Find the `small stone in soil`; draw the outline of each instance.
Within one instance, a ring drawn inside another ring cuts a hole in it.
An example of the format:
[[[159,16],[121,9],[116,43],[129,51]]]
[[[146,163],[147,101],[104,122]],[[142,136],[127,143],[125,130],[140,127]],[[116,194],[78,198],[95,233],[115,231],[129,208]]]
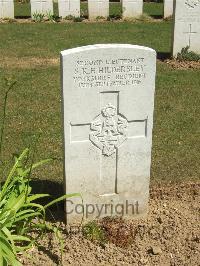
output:
[[[162,251],[160,247],[156,246],[152,246],[149,250],[149,254],[150,253],[154,255],[158,255],[162,253]]]

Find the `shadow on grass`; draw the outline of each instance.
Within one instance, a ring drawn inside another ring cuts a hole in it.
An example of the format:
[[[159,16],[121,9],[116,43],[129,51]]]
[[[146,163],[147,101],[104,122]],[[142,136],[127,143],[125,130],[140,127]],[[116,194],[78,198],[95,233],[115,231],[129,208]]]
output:
[[[157,19],[163,19],[163,15],[151,15],[149,16],[156,20]]]
[[[47,204],[53,200],[63,195],[64,195],[64,184],[62,183],[52,181],[48,180],[42,180],[35,179],[31,180],[32,193],[35,194],[48,194],[51,196],[49,197],[45,197],[37,201],[39,203],[43,205]],[[64,201],[61,201],[51,206],[47,211],[46,215],[46,219],[47,221],[56,222],[64,222],[65,220]]]
[[[161,60],[162,61],[167,60],[165,59],[170,59],[171,57],[171,53],[167,52],[157,52],[157,59]]]
[[[30,16],[15,16],[15,19],[30,19],[32,17]]]

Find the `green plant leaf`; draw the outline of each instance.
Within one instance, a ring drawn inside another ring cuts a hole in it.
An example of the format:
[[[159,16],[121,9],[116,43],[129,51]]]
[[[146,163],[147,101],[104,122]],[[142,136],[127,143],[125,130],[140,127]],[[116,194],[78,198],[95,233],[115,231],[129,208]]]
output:
[[[3,220],[0,220],[0,231],[6,224],[7,226],[7,228],[9,224],[13,222],[15,215],[15,211],[11,210],[8,210],[4,211],[2,214],[1,212],[1,216],[0,218]]]
[[[43,160],[39,162],[34,164],[23,172],[22,176],[24,177],[28,175],[33,169],[38,168],[38,167],[50,162],[54,160],[52,159],[47,159]]]
[[[24,236],[18,235],[12,235],[13,240],[16,241],[25,241],[30,242],[33,241],[29,238]]]
[[[74,193],[70,194],[67,194],[60,197],[52,201],[44,206],[45,209],[63,200],[68,198],[75,197],[80,197],[82,200],[83,201],[82,197],[80,193]]]
[[[0,193],[0,200],[1,200],[5,193],[8,185],[16,170],[18,166],[21,161],[27,154],[29,150],[30,149],[25,149],[16,161],[7,178],[6,181],[3,186],[2,191]]]
[[[12,250],[15,255],[16,255],[16,251],[14,241],[12,235],[9,230],[5,227],[4,228],[3,227],[1,231],[5,234],[5,235],[10,242],[12,246]]]
[[[34,213],[36,211],[32,209],[27,209],[16,213],[15,218],[16,216],[16,218],[25,214],[32,213]]]
[[[25,203],[23,207],[25,208],[32,207],[34,207],[39,209],[44,213],[45,213],[45,209],[42,205],[35,203],[26,203],[26,205]]]
[[[27,214],[23,215],[15,219],[15,222],[23,221],[27,221],[25,220],[32,217],[36,217],[43,216],[41,212],[33,212],[35,213]]]
[[[35,200],[41,198],[48,197],[51,195],[47,194],[35,194],[37,195],[32,195],[27,198],[27,202],[31,202]]]
[[[9,243],[6,238],[4,238],[1,234],[0,239],[0,244],[3,256],[5,258],[12,264],[10,265],[17,266],[21,266],[21,264],[16,258],[15,254],[13,252],[12,247]]]
[[[25,199],[25,195],[26,194],[22,193],[14,200],[13,200],[6,205],[6,208],[13,210],[16,212],[24,205]]]

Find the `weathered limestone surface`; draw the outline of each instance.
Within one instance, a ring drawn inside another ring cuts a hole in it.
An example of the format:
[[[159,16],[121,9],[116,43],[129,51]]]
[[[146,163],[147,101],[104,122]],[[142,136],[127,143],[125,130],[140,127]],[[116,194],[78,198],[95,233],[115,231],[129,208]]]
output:
[[[13,19],[14,17],[14,4],[13,0],[0,0],[0,18],[9,18]]]
[[[164,0],[164,18],[165,18],[169,17],[173,15],[173,0]]]
[[[98,17],[102,17],[107,18],[109,15],[109,0],[88,0],[88,7],[89,19],[96,19]]]
[[[156,54],[154,50],[144,47],[124,44],[103,44],[101,45],[94,45],[71,49],[61,52],[64,125],[65,167],[65,173],[66,193],[80,192],[82,196],[85,210],[85,218],[92,219],[106,216],[121,215],[128,217],[144,216],[147,212],[149,193],[149,185],[151,156],[155,81],[156,65]],[[80,221],[81,217],[81,201],[78,197],[67,200],[66,210],[68,222],[75,222]]]
[[[123,0],[122,3],[123,17],[126,18],[137,17],[143,14],[143,0]]]
[[[71,15],[72,16],[76,17],[80,17],[80,0],[58,0],[58,6],[59,12],[59,16],[64,18]]]

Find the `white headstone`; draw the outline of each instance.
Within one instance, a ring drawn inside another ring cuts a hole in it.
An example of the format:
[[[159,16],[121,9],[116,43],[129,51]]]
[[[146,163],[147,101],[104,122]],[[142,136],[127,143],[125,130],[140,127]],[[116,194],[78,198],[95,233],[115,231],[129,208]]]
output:
[[[80,0],[58,0],[58,6],[59,12],[59,16],[64,18],[71,15],[72,16],[76,17],[80,17]]]
[[[14,18],[14,4],[13,0],[0,0],[0,18]]]
[[[98,17],[102,17],[107,18],[109,15],[109,0],[88,0],[88,7],[89,19],[96,19]]]
[[[173,0],[164,0],[164,18],[165,18],[169,17],[173,15]]]
[[[119,210],[124,209],[123,217],[143,216],[147,213],[149,190],[153,118],[156,63],[156,52],[149,48],[124,44],[103,44],[88,46],[61,51],[64,124],[65,162],[65,173],[66,193],[78,192],[82,194],[85,213],[85,218],[90,219],[114,215],[122,215]],[[70,199],[66,205],[68,223],[78,221],[81,217],[80,199]]]
[[[31,0],[31,15],[33,18],[33,14],[42,14],[47,15],[45,14],[49,13],[53,14],[53,1],[51,0]]]
[[[173,47],[173,56],[176,56],[179,51],[180,53],[183,47],[189,46],[189,50],[198,53],[200,53],[200,0],[177,0],[175,1],[174,10],[174,26]]]
[[[137,17],[143,14],[143,0],[123,0],[122,3],[123,17],[126,18]]]

